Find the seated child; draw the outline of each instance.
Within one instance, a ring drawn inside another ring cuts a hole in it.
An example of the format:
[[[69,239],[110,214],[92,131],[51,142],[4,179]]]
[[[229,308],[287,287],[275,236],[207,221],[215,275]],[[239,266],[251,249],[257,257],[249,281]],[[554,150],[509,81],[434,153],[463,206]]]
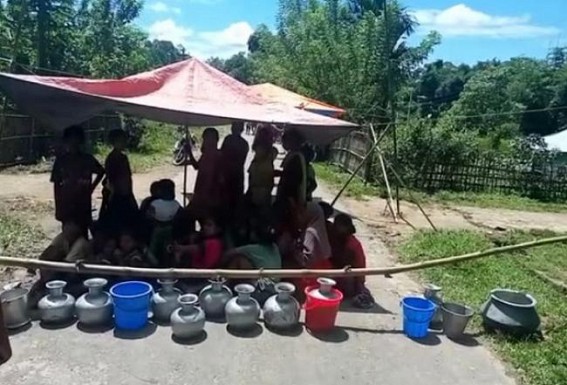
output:
[[[159,196],[149,205],[148,216],[152,223],[152,230],[149,245],[149,256],[152,260],[152,262],[157,264],[162,267],[171,267],[171,263],[167,249],[167,245],[171,244],[172,240],[172,235],[173,221],[181,210],[181,205],[175,200],[175,185],[173,181],[168,179],[164,179],[159,182]]]
[[[120,235],[118,243],[118,249],[115,250],[114,254],[114,258],[118,265],[130,267],[150,267],[150,262],[149,262],[144,249],[138,242],[135,232],[130,230],[123,230]]]
[[[364,251],[360,242],[355,236],[356,230],[353,224],[351,217],[345,214],[339,214],[335,217],[334,224],[334,233],[336,242],[334,242],[332,262],[335,268],[343,268],[347,266],[354,268],[366,268],[366,259]],[[355,306],[363,308],[371,308],[375,302],[370,292],[365,286],[365,276],[357,277],[344,277],[337,280],[337,285],[346,297],[351,297]]]
[[[175,184],[171,179],[164,179],[159,181],[156,188],[157,192],[157,196],[149,205],[147,212],[149,217],[158,222],[166,222],[171,223],[181,208],[181,205],[176,201]]]
[[[150,205],[156,200],[159,199],[160,195],[160,182],[162,181],[154,181],[150,186],[150,196],[147,197],[143,199],[140,205],[140,212],[141,212],[143,216],[147,216]]]
[[[117,244],[116,239],[106,234],[99,230],[97,230],[94,235],[92,240],[93,246],[94,262],[97,263],[111,265],[115,263],[114,256],[115,251],[117,248]]]
[[[202,221],[202,228],[196,243],[187,245],[177,243],[173,245],[173,250],[177,266],[190,267],[200,269],[210,269],[217,268],[220,264],[223,251],[223,246],[221,230],[216,220],[210,215]]]

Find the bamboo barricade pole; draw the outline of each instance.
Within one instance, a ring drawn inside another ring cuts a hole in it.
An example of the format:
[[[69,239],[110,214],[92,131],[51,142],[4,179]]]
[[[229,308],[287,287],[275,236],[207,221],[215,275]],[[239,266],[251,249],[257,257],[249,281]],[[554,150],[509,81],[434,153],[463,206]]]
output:
[[[561,236],[504,246],[462,255],[391,267],[344,269],[325,270],[297,269],[252,270],[200,269],[174,269],[136,268],[90,264],[44,261],[20,258],[0,257],[0,265],[39,269],[82,274],[90,274],[113,275],[152,278],[208,278],[221,277],[231,279],[251,279],[264,277],[281,278],[332,277],[343,277],[381,275],[390,275],[453,264],[525,249],[561,242],[567,242],[567,236]]]

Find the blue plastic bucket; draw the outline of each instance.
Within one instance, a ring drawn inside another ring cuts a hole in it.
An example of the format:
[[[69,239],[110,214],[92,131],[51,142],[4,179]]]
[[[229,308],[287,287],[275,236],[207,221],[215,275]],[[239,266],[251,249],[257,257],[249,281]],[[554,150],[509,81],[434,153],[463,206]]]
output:
[[[148,313],[150,304],[150,300],[152,292],[152,286],[146,282],[136,281],[127,281],[113,285],[110,290],[114,305],[114,310],[115,324],[118,329],[129,330],[138,330],[144,328],[148,321]]]
[[[406,297],[402,299],[403,319],[403,330],[406,335],[411,338],[423,338],[427,336],[430,323],[436,310],[436,305],[431,301],[421,297]]]

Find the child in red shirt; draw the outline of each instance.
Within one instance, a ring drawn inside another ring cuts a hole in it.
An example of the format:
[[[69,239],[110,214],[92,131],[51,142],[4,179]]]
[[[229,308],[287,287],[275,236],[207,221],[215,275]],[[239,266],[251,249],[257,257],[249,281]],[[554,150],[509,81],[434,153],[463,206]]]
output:
[[[356,229],[353,224],[351,217],[345,214],[338,214],[335,218],[333,224],[333,229],[335,240],[333,243],[333,255],[332,259],[334,267],[340,269],[349,266],[352,268],[366,268],[366,257],[361,242],[355,237]],[[365,276],[357,277],[345,277],[337,280],[338,286],[345,296],[353,298],[353,304],[358,307],[365,308],[371,308],[375,302],[370,292],[365,285]]]
[[[210,216],[202,221],[201,235],[195,244],[184,245],[176,244],[173,248],[177,264],[181,266],[188,266],[199,269],[213,269],[218,267],[221,261],[223,250],[223,244],[221,234],[221,230],[216,220]]]

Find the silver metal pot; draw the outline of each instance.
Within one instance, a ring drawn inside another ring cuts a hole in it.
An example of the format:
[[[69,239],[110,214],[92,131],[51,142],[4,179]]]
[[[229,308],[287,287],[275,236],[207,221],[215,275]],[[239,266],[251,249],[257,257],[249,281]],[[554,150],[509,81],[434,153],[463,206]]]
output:
[[[247,284],[238,284],[234,289],[238,296],[233,298],[226,303],[225,310],[226,318],[228,325],[235,329],[246,330],[251,329],[256,325],[260,315],[261,310],[259,304],[251,295],[255,290],[254,286]]]
[[[290,283],[280,282],[274,286],[277,294],[269,298],[265,303],[263,308],[264,320],[267,325],[273,328],[282,330],[286,329],[290,329],[298,325],[300,312],[300,305],[296,299],[292,297],[296,287]]]
[[[108,281],[102,278],[92,278],[84,281],[84,286],[88,288],[88,292],[79,297],[75,303],[75,309],[80,323],[85,326],[101,326],[110,324],[112,320],[113,310],[113,305],[111,297],[108,293],[103,290]]]
[[[62,292],[67,284],[65,281],[56,280],[45,283],[49,293],[38,301],[38,308],[40,312],[40,317],[43,323],[64,323],[71,320],[75,314],[75,299],[72,295]]]
[[[170,318],[173,336],[182,339],[190,339],[197,336],[203,332],[205,325],[205,312],[197,306],[198,302],[198,296],[194,294],[187,294],[179,296],[178,303],[181,307],[173,311]]]
[[[14,289],[8,290],[0,294],[0,300],[4,317],[4,323],[7,329],[16,329],[24,326],[31,322],[31,319],[28,313],[28,308],[27,303],[29,290],[22,288],[18,288]]]

